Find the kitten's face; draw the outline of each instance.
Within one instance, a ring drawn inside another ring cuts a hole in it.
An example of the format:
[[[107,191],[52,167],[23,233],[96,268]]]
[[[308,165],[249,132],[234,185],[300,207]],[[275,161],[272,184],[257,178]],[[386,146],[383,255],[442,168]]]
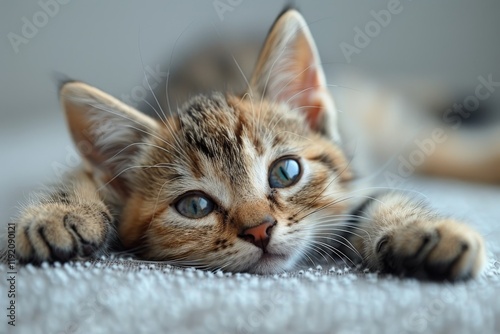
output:
[[[342,212],[345,187],[350,175],[344,156],[334,143],[338,140],[335,109],[328,91],[318,54],[307,26],[298,12],[291,10],[281,15],[271,30],[260,56],[246,94],[237,97],[220,94],[196,98],[175,116],[161,120],[154,120],[96,89],[82,83],[69,83],[62,87],[61,98],[73,138],[97,182],[108,192],[103,196],[120,208],[119,234],[126,247],[137,250],[143,257],[204,268],[269,273],[288,269],[307,253],[320,255],[330,248],[326,241],[331,240],[326,227],[335,222],[334,215]]]
[[[248,271],[258,273],[268,273],[290,268],[302,254],[313,251],[312,240],[322,218],[337,214],[343,209],[343,184],[349,177],[346,163],[340,151],[326,138],[310,130],[303,115],[282,105],[224,96],[217,94],[210,97],[195,98],[176,120],[160,127],[159,135],[150,137],[151,145],[146,145],[136,164],[157,167],[136,169],[133,178],[135,186],[123,218],[121,235],[130,247],[142,246],[144,257],[157,260],[169,260],[175,263],[235,271]],[[252,239],[258,238],[244,232],[266,222],[270,223],[265,229],[269,239],[266,247]]]

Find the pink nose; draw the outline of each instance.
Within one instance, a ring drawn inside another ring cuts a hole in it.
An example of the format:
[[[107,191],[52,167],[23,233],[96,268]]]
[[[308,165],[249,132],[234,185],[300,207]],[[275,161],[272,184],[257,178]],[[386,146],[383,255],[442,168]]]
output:
[[[266,248],[269,243],[270,239],[271,230],[276,223],[267,221],[257,226],[247,229],[242,233],[242,238],[247,241],[252,243],[256,246],[260,248],[266,253]]]

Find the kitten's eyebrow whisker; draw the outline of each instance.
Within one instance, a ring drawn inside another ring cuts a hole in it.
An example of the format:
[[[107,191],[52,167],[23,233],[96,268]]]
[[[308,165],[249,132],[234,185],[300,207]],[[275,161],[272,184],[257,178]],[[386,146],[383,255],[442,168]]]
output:
[[[161,116],[156,109],[151,106],[144,98],[144,100],[154,111],[159,118],[165,125],[164,120],[167,120],[167,117],[161,108],[161,107],[153,91],[149,82],[148,75],[147,77],[145,66],[144,64],[142,51],[141,44],[141,33],[140,28],[139,26],[138,40],[139,58],[140,58],[143,74],[146,80],[148,87],[161,110],[164,117],[164,119]],[[167,79],[168,77],[168,72],[167,74]]]
[[[265,135],[264,140],[265,140],[271,143],[277,135],[276,133],[272,138],[269,138],[269,137],[272,133],[281,120],[285,117],[286,114],[282,114],[276,122],[274,121],[276,116],[279,113],[274,113],[274,114],[270,121],[269,122],[269,127],[267,128],[265,128]]]
[[[289,98],[285,103],[285,104],[289,105],[290,100],[299,95],[309,90],[314,88],[321,87],[320,85],[315,85],[317,86],[310,86],[298,92]],[[272,118],[270,122],[269,122],[272,127],[272,130],[267,132],[272,132],[279,122],[285,115],[283,115],[277,120],[273,126],[274,117],[275,118],[277,113],[275,113]],[[295,107],[295,106],[290,110],[292,111],[306,108],[315,107],[317,106],[301,106]],[[344,86],[336,85],[328,85],[328,84],[325,86],[332,87],[342,87]],[[350,88],[351,89],[353,90],[360,91],[353,88]],[[341,110],[337,109],[336,108],[337,111],[342,112]],[[343,87],[345,88],[349,88],[350,87]],[[308,68],[312,66],[311,64]],[[282,88],[283,90],[286,86]]]
[[[308,105],[300,105],[302,106],[294,107],[295,108],[291,109],[291,112],[297,110],[308,108],[316,107],[318,106]],[[340,112],[344,112],[344,111],[337,108],[335,110]]]
[[[178,43],[183,34],[188,30],[194,22],[194,20],[192,20],[181,32],[177,37],[174,43],[170,57],[169,62],[166,81],[165,88],[166,99],[168,108],[171,117],[172,115],[172,111],[170,103],[170,97],[168,92],[170,75],[170,71],[172,67],[172,65],[174,54],[175,51]]]
[[[165,127],[170,133],[176,142],[179,147],[182,147],[182,145],[179,141],[177,137],[175,136],[175,132],[173,127],[171,123],[168,121],[172,119],[172,118],[165,119],[165,121],[161,118],[156,110],[147,100],[142,100],[147,104],[153,109],[160,119],[165,126]],[[152,92],[156,100],[156,97],[153,91]],[[157,102],[161,110],[161,107],[158,101]]]
[[[147,128],[150,132],[145,131],[145,133],[150,135],[155,131],[149,127],[148,126],[126,116],[120,113],[117,113],[114,109],[106,108],[109,106],[102,104],[89,103],[88,99],[76,98],[71,96],[69,99],[75,102],[80,103],[86,104],[94,108],[95,109],[107,112],[115,116],[117,116],[127,120],[140,126]]]
[[[275,122],[275,118],[278,113],[274,113],[274,114],[270,121],[269,120],[269,125],[270,129],[266,131],[266,135],[265,139],[268,140],[272,143],[272,142],[277,135],[278,133],[276,134],[269,140],[268,137],[274,131],[276,127],[283,118],[287,116],[287,113],[283,113]]]
[[[342,88],[354,91],[358,93],[363,93],[363,91],[357,88],[350,87],[343,85],[330,84],[326,84],[327,87],[340,88]]]
[[[140,145],[144,145],[153,147],[165,152],[166,153],[170,155],[172,154],[172,153],[163,147],[153,144],[145,142],[136,142],[128,145],[109,158],[109,160],[112,160],[129,148],[133,146]],[[170,165],[175,166],[174,164],[170,163],[161,163],[165,165]]]
[[[322,85],[312,85],[314,86],[310,86],[299,91],[292,95],[285,103],[285,104],[289,105],[290,101],[291,100],[295,98],[299,95],[310,90],[323,87]],[[327,87],[332,87],[349,89],[360,93],[362,92],[358,89],[350,87],[339,85],[326,84]]]
[[[118,116],[137,124],[141,126],[145,127],[151,131],[147,131],[137,127],[130,125],[124,125],[124,127],[127,127],[138,131],[155,138],[168,145],[175,150],[182,157],[187,158],[187,157],[184,152],[179,151],[176,147],[162,138],[153,133],[156,132],[152,129],[143,124],[142,124],[137,121],[127,117],[124,115],[115,112],[114,110],[108,109],[100,105],[90,104],[89,105],[95,108],[109,113],[113,115]]]
[[[178,157],[184,158],[185,162],[187,160],[189,160],[187,155],[186,152],[180,151],[179,148],[176,147],[170,143],[166,141],[162,138],[156,135],[149,133],[145,132],[147,134],[159,140],[170,147],[175,150],[175,152],[180,156]],[[143,130],[139,128],[136,128],[132,126],[126,126],[138,130],[136,131],[144,132]]]
[[[229,48],[225,47],[224,50],[225,51],[229,54],[237,67],[237,68],[239,72],[243,78],[246,84],[248,89],[247,93],[250,93],[250,95],[254,95],[252,93],[252,88],[248,80],[241,67],[234,56],[235,55],[231,52],[230,52]],[[219,38],[219,40],[223,40],[221,35],[220,32],[215,25],[214,23],[213,26],[213,27]]]
[[[281,131],[277,132],[274,136],[269,139],[269,142],[271,142],[275,139],[277,135],[285,133],[292,135],[294,135],[308,141],[313,142],[313,140],[304,136],[298,134],[290,131],[282,130],[284,131]],[[268,133],[270,133],[269,131]]]
[[[167,105],[168,110],[170,118],[167,117],[157,98],[150,85],[147,76],[148,85],[152,93],[154,98],[160,109],[167,123],[163,122],[174,138],[179,147],[182,147],[182,145],[174,134],[174,130],[172,126],[168,120],[172,118],[173,114],[170,101],[170,96],[168,91],[169,87],[170,71],[172,67],[173,57],[174,59],[174,53],[180,40],[182,36],[191,26],[194,22],[194,20],[187,25],[185,27],[177,37],[174,43],[170,56],[167,74],[167,77],[165,83],[165,94]],[[143,67],[143,71],[145,71],[144,66],[140,44],[139,40],[139,46],[141,61]],[[157,114],[159,113],[150,105],[149,102],[145,101]],[[182,133],[183,129],[181,125],[180,130]],[[177,104],[177,110],[179,109]]]
[[[148,166],[137,165],[135,166],[129,166],[122,170],[118,173],[112,178],[107,182],[97,189],[97,192],[99,192],[106,187],[117,178],[121,176],[124,173],[132,169],[141,168],[146,168],[144,169],[153,168],[166,168],[162,166],[155,166],[157,165],[150,166],[152,165]]]
[[[145,101],[154,111],[158,117],[162,122],[165,126],[167,126],[165,122],[167,119],[167,117],[164,112],[149,82],[149,79],[147,75],[144,63],[143,58],[140,40],[141,35],[139,34],[138,36],[139,54],[143,72],[144,77],[146,80],[147,85],[163,115],[164,119],[162,118],[160,114],[149,102],[144,99],[143,101]]]

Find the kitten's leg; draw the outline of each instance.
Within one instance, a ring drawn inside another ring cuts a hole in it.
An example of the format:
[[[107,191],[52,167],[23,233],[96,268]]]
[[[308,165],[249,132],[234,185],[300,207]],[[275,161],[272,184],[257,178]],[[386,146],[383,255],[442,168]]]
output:
[[[59,261],[63,262],[78,257],[84,257],[98,254],[103,251],[108,242],[112,228],[112,216],[103,201],[99,198],[95,184],[87,174],[79,171],[68,177],[61,184],[56,186],[24,209],[16,221],[16,255],[20,261],[38,263],[45,261]]]
[[[395,274],[433,280],[457,280],[466,279],[477,276],[485,264],[485,249],[482,237],[473,229],[452,219],[442,217],[433,212],[422,203],[411,199],[401,194],[389,193],[370,200],[357,210],[359,231],[353,236],[352,241],[354,245],[360,252],[369,267],[373,269]]]

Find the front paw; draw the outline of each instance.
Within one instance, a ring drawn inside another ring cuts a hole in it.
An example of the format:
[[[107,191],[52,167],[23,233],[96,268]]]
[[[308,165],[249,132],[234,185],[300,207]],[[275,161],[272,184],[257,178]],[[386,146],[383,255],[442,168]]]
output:
[[[55,203],[49,203],[27,208],[20,218],[16,223],[16,253],[19,260],[23,262],[39,263],[44,261],[55,262],[53,261],[65,262],[78,257],[86,257],[94,255],[104,248],[110,232],[111,216],[104,205],[90,205]]]
[[[476,277],[483,268],[485,261],[485,249],[482,237],[470,227],[451,220],[442,220],[438,221],[420,221],[396,227],[379,238],[374,245],[374,251],[378,260],[378,266],[385,272],[423,279],[456,281]]]

